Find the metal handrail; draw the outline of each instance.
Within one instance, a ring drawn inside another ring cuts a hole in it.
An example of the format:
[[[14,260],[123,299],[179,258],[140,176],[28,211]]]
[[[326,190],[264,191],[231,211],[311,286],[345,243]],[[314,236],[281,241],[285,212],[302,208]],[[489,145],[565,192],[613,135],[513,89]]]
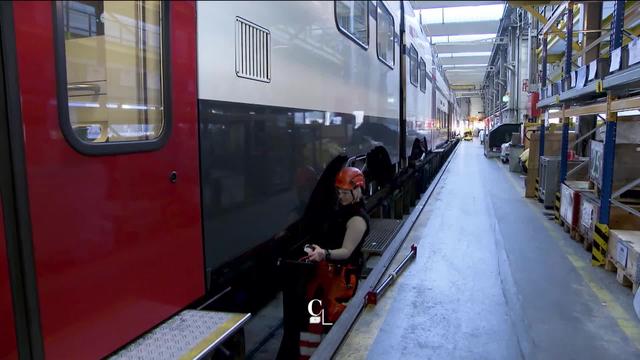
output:
[[[583,140],[589,137],[594,133],[601,127],[606,123],[604,123],[597,126],[593,129],[584,135],[577,139],[573,142],[569,144],[569,147],[572,148],[582,141]]]
[[[639,178],[624,186],[611,195],[612,200],[613,199],[618,197],[624,193],[625,192],[639,185],[640,185],[640,178]]]
[[[589,162],[587,161],[583,161],[577,166],[568,172],[566,175],[567,179],[569,177],[584,167],[586,167]]]
[[[640,217],[640,212],[637,210],[631,207],[616,200],[612,199],[611,198],[610,203],[613,205],[619,208],[623,209],[628,212],[638,217]]]
[[[99,84],[90,84],[85,83],[81,84],[71,84],[67,85],[67,90],[68,92],[77,91],[93,91],[96,95],[100,93],[101,88]]]

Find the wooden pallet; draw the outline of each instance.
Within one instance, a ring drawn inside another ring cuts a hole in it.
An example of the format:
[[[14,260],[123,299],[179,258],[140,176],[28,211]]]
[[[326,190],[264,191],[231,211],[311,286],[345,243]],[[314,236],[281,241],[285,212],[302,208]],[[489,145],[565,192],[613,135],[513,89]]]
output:
[[[631,288],[633,294],[635,294],[639,287],[640,283],[634,282],[632,278],[624,271],[624,267],[615,260],[608,256],[607,256],[605,264],[605,270],[612,272],[616,272],[616,279],[622,286],[626,287]]]
[[[591,252],[592,248],[592,239],[588,236],[584,236],[579,230],[578,232],[578,237],[579,237],[583,247],[585,250],[586,251]]]
[[[582,235],[578,229],[572,228],[570,231],[570,235],[573,240],[581,244],[586,251],[590,251],[591,249],[591,244],[586,237]]]
[[[579,233],[576,228],[572,228],[574,227],[570,228],[570,235],[571,239],[572,239],[577,242],[581,243],[582,241],[582,240]]]

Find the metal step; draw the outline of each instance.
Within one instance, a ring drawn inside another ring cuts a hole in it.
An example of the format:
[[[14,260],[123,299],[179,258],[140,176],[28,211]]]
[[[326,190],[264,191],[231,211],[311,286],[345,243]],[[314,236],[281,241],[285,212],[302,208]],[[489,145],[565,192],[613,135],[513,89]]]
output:
[[[370,231],[362,247],[361,251],[366,254],[380,255],[382,254],[398,231],[402,224],[402,220],[392,219],[370,219]]]
[[[199,359],[208,354],[243,327],[244,323],[250,318],[251,314],[219,312],[196,310],[184,310],[160,326],[114,355],[109,359],[178,359],[182,358]]]

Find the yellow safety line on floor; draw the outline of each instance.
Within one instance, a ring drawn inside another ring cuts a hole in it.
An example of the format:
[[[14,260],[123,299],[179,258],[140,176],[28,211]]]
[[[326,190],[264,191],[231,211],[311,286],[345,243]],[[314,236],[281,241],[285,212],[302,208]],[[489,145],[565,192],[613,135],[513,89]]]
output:
[[[194,359],[200,354],[209,346],[219,339],[234,327],[246,319],[250,315],[241,313],[231,314],[227,320],[217,328],[212,331],[209,335],[197,344],[185,354],[180,357],[180,360]]]
[[[396,286],[401,281],[397,281],[386,290],[385,295],[378,300],[378,304],[374,306],[370,305],[364,308],[358,319],[359,322],[364,318],[372,319],[370,323],[357,328],[355,333],[356,325],[349,331],[355,335],[348,338],[338,351],[340,354],[340,359],[349,360],[359,360],[367,358],[368,353],[376,338],[393,302],[396,292]],[[412,242],[408,241],[413,235],[414,229],[411,229],[405,241]],[[427,203],[421,216],[427,213],[429,204]],[[451,156],[452,163],[458,152],[454,151]],[[437,184],[433,194],[437,191],[441,184]],[[415,224],[419,223],[420,217],[417,217]],[[443,178],[448,175],[444,172]]]
[[[380,330],[389,310],[395,296],[395,285],[393,283],[375,307],[368,306],[360,316],[360,320],[364,317],[372,319],[368,325],[362,328],[358,328],[358,332],[349,338],[343,346],[349,351],[340,354],[340,359],[353,360],[358,360],[366,358],[368,353]]]
[[[633,319],[615,300],[613,296],[605,289],[592,280],[590,275],[586,272],[585,268],[592,266],[586,262],[575,254],[574,250],[568,247],[565,243],[566,239],[558,233],[558,229],[552,226],[542,214],[539,208],[533,203],[527,199],[523,200],[544,220],[542,223],[559,245],[565,255],[586,283],[596,295],[600,301],[606,303],[606,308],[619,327],[636,347],[640,350],[640,329],[635,323]],[[522,191],[524,190],[507,171],[506,176],[517,191]],[[495,164],[500,167],[506,172],[506,170],[496,162]]]

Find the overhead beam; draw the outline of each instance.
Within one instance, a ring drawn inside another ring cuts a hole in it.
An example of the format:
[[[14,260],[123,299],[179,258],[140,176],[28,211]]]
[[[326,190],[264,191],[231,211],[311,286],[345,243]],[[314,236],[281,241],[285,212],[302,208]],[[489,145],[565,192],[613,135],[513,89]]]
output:
[[[547,33],[562,15],[563,15],[567,8],[569,3],[568,1],[563,1],[560,5],[555,11],[553,15],[548,19],[541,30],[542,35],[543,34]]]
[[[465,72],[450,72],[446,74],[446,75],[450,82],[451,82],[455,85],[468,85],[480,83],[484,77],[484,73],[482,72],[471,73]]]
[[[547,20],[544,16],[544,15],[537,11],[533,6],[529,4],[521,5],[521,7],[524,9],[537,19],[541,24],[546,25],[548,21]],[[514,2],[509,2],[512,3]]]
[[[446,36],[463,35],[486,34],[496,34],[499,24],[499,20],[491,20],[489,21],[481,21],[457,23],[433,24],[427,24],[426,26],[431,36]]]
[[[566,23],[562,23],[559,27],[553,23],[554,28],[549,30],[549,47],[553,46],[561,39],[566,41],[566,31],[563,30],[566,28]],[[574,18],[573,25],[576,26],[579,19],[580,11],[580,6],[574,6]],[[577,42],[572,42],[572,46],[573,52],[579,52],[581,49]],[[547,25],[552,23],[548,22]]]
[[[478,82],[475,80],[482,80],[484,76],[484,71],[472,70],[470,72],[456,71],[451,71],[446,73],[447,78],[450,80],[454,80],[458,79],[467,80],[464,84],[468,84]]]
[[[453,83],[453,85],[476,86],[478,87],[482,85],[481,81],[472,80],[456,79],[452,79],[449,81]]]
[[[559,27],[549,21],[544,25],[546,26],[548,25],[553,27],[549,31],[548,43],[548,47],[551,48],[557,43],[559,38],[566,41],[566,34],[564,30],[566,26],[564,23]],[[574,26],[577,26],[578,18],[580,7],[574,7]],[[573,51],[577,53],[581,51],[581,47],[576,42],[572,42],[572,47]],[[537,52],[538,57],[541,57],[542,49],[538,47]]]
[[[422,9],[441,8],[467,6],[490,5],[503,3],[503,1],[412,1],[412,5],[415,11],[416,10]]]
[[[527,1],[508,1],[508,4],[514,7],[533,6],[542,6],[551,4],[553,2],[558,2],[556,1],[531,1],[525,0]]]
[[[476,90],[474,85],[454,85],[456,84],[450,86],[450,87],[453,91],[472,90]]]
[[[475,56],[453,57],[438,57],[439,61],[442,65],[450,65],[473,64],[488,64],[489,59],[490,55],[486,55],[484,56]]]
[[[493,48],[493,43],[471,42],[457,43],[444,43],[434,44],[435,48],[438,53],[449,53],[472,52],[491,52]]]
[[[481,83],[480,83],[476,81],[472,82],[461,82],[457,85],[466,86],[481,86]],[[466,91],[462,91],[460,92],[464,92]],[[454,85],[456,85],[455,83]]]
[[[477,69],[482,69],[484,70],[489,67],[488,66],[488,65],[467,66],[465,65],[452,65],[450,66],[444,67],[445,72],[446,71],[454,70],[465,70],[469,69],[472,70],[477,71]]]

